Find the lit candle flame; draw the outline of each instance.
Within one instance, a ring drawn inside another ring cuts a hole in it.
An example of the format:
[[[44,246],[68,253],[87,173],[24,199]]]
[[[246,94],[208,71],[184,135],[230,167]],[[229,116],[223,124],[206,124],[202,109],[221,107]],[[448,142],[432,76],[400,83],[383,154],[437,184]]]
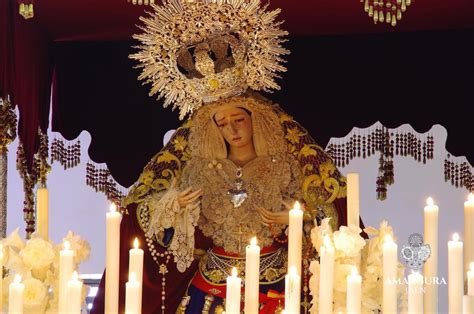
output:
[[[237,271],[236,267],[233,267],[231,273],[232,277],[237,277]]]
[[[413,275],[417,275],[420,273],[417,271],[413,270],[411,271]]]
[[[358,271],[356,266],[353,266],[351,272],[351,273],[353,276],[358,275]]]
[[[74,271],[72,275],[72,280],[74,281],[78,281],[79,277],[77,271]]]
[[[299,202],[297,200],[294,205],[293,210],[301,210],[301,206]]]
[[[134,243],[135,244],[133,244],[135,249],[138,249],[139,247],[139,243],[138,238],[135,238]]]
[[[468,196],[468,201],[470,202],[474,202],[474,194],[471,192]]]
[[[250,241],[251,246],[256,246],[257,244],[257,238],[256,237],[252,237]]]
[[[390,234],[386,234],[388,235],[385,235],[384,239],[385,243],[393,243],[393,239],[391,235]]]
[[[65,240],[63,244],[64,250],[70,250],[70,242],[66,240],[66,242]]]
[[[16,274],[14,279],[14,283],[18,284],[19,283],[21,282],[22,278],[22,276],[18,274]]]
[[[135,272],[131,272],[129,275],[129,282],[136,282],[136,276]]]
[[[434,205],[434,201],[432,197],[428,197],[427,201],[427,205],[429,206],[433,206]]]
[[[474,271],[474,262],[471,262],[469,265],[470,270],[473,271]]]
[[[117,207],[116,207],[115,203],[112,203],[110,206],[110,212],[116,212],[117,211]]]
[[[458,240],[459,242],[459,234],[458,233],[454,233],[452,237],[453,241],[457,242]]]
[[[332,244],[329,236],[326,234],[323,239],[324,245],[324,246],[328,248],[333,246],[332,245]]]

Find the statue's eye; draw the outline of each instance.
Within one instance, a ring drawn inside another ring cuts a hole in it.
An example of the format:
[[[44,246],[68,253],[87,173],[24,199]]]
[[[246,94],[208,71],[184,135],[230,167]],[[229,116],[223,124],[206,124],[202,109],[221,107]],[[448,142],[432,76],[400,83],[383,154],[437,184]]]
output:
[[[226,123],[222,123],[217,125],[219,126],[217,127],[221,128],[226,126],[228,124]]]

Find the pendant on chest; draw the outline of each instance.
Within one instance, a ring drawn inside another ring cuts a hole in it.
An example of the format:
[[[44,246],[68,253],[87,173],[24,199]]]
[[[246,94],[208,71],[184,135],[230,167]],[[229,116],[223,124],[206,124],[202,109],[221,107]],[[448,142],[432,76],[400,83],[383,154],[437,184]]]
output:
[[[242,170],[241,168],[237,168],[236,173],[236,178],[231,189],[229,189],[227,193],[229,196],[234,208],[237,208],[241,206],[245,201],[248,197],[248,195],[247,190],[243,187],[245,182],[241,179],[242,175]]]

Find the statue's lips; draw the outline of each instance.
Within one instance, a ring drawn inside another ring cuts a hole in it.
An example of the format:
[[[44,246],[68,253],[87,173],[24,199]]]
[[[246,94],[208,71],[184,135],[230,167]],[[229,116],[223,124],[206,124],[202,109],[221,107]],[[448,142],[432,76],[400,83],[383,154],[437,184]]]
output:
[[[231,141],[236,142],[242,139],[241,137],[236,137],[231,139],[233,140]]]

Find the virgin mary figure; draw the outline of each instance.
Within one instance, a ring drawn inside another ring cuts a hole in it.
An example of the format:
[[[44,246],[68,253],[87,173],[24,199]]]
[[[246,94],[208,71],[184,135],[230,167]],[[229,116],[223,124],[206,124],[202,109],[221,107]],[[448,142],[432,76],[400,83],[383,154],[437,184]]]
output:
[[[119,311],[124,310],[125,284],[128,279],[128,252],[134,239],[138,238],[140,243],[146,243],[142,284],[142,313],[220,313],[225,309],[226,279],[233,267],[237,268],[240,277],[245,279],[245,247],[255,236],[261,248],[259,281],[259,313],[276,313],[283,307],[284,277],[287,272],[287,233],[289,208],[298,200],[304,206],[302,285],[302,309],[308,309],[310,299],[308,285],[310,260],[316,258],[310,242],[310,231],[313,225],[325,217],[330,217],[333,228],[346,223],[346,182],[324,150],[314,142],[308,132],[278,106],[254,91],[276,88],[275,71],[283,69],[279,55],[288,53],[280,44],[285,33],[274,20],[278,12],[267,12],[258,1],[214,1],[203,0],[191,1],[167,1],[161,6],[153,6],[155,11],[145,22],[145,33],[135,37],[142,42],[141,51],[131,56],[144,64],[141,78],[153,83],[152,90],[181,109],[181,116],[192,113],[190,117],[174,134],[166,146],[150,161],[122,204],[124,214],[121,225]],[[104,313],[104,278],[91,313]]]

